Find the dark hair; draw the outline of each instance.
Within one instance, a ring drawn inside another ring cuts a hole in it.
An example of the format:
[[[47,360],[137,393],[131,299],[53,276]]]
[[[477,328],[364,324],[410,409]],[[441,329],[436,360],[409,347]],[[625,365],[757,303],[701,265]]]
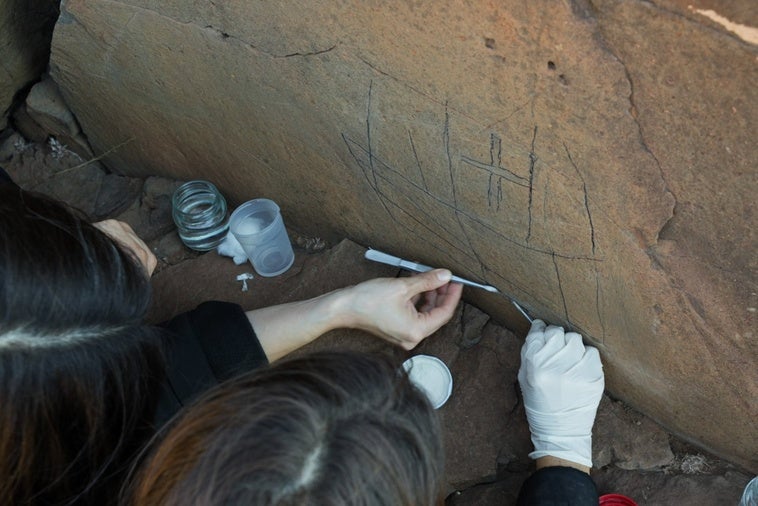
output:
[[[0,504],[108,504],[114,494],[111,490],[148,429],[143,422],[163,369],[159,339],[155,331],[141,324],[150,302],[150,284],[146,274],[130,254],[63,204],[0,182]]]
[[[440,426],[436,413],[422,392],[411,384],[404,370],[385,357],[345,352],[323,352],[301,358],[284,361],[267,368],[239,377],[209,391],[177,420],[141,470],[132,493],[132,503],[139,505],[219,505],[223,504],[268,505],[353,505],[431,506],[443,502],[443,455]]]

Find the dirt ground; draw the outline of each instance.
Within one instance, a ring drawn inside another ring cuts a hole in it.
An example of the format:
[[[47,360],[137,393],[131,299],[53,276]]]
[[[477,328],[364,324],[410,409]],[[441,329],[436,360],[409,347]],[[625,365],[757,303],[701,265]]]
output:
[[[246,309],[310,297],[373,277],[399,275],[398,271],[362,260],[363,247],[348,240],[333,244],[289,230],[296,249],[296,262],[288,272],[276,278],[253,278],[244,292],[235,275],[253,270],[247,265],[239,266],[214,252],[199,254],[184,247],[176,234],[171,218],[170,197],[179,182],[159,178],[135,179],[109,173],[99,162],[84,160],[58,142],[32,143],[15,133],[0,140],[0,163],[22,187],[49,194],[80,208],[94,220],[116,217],[130,223],[152,248],[161,262],[154,277],[155,303],[149,319],[157,322],[209,299],[235,301]],[[456,383],[451,399],[440,411],[444,423],[450,506],[513,504],[520,485],[533,469],[526,455],[530,447],[528,430],[517,386],[518,350],[524,338],[465,302],[451,322],[410,354],[425,353],[440,356],[450,367]],[[635,499],[639,505],[736,505],[751,474],[677,438],[640,413],[606,395],[601,404],[594,432],[593,476],[601,493],[622,493]],[[305,350],[334,347],[402,353],[360,332],[347,330],[329,333]]]

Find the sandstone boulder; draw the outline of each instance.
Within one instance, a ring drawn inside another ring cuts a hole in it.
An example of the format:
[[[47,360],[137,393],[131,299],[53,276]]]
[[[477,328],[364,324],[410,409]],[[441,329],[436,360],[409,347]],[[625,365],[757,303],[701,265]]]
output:
[[[602,351],[608,390],[681,436],[756,471],[758,450],[758,345],[756,340],[755,139],[758,103],[756,46],[679,0],[656,3],[619,1],[410,3],[244,2],[220,4],[138,0],[68,0],[63,6],[53,39],[51,71],[94,149],[111,169],[127,174],[212,179],[234,204],[261,195],[278,201],[290,226],[327,239],[348,236],[357,242],[437,265],[494,285],[538,316],[577,330]],[[496,319],[522,332],[526,325],[504,297],[467,290],[467,298]]]

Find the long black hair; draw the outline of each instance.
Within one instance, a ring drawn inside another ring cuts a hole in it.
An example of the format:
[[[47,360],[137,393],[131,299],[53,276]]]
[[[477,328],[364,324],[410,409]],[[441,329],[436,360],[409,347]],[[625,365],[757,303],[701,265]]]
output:
[[[56,201],[22,190],[11,184],[0,182],[0,504],[111,504],[122,473],[144,437],[150,432],[147,421],[164,368],[158,331],[142,324],[151,297],[149,278],[135,259],[73,210]]]

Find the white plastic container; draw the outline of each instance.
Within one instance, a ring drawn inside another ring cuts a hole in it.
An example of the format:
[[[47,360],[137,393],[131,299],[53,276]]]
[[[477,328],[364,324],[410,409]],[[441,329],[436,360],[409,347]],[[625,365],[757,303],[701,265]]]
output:
[[[446,403],[452,393],[453,379],[451,374],[448,368],[443,361],[436,357],[429,355],[416,355],[407,360],[403,363],[403,367],[408,374],[411,382],[424,392],[435,409],[438,409]]]
[[[255,270],[260,276],[271,277],[279,275],[287,271],[294,262],[294,254],[278,205],[271,200],[262,198],[249,201],[239,206],[232,214],[229,222],[230,230],[242,247]]]

